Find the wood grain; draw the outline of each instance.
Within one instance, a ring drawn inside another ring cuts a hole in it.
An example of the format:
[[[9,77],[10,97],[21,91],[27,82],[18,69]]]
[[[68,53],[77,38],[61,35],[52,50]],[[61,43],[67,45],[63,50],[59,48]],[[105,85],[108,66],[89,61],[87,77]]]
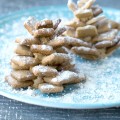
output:
[[[50,108],[38,106],[26,104],[0,96],[0,120],[119,120],[120,118],[120,108],[103,109],[85,110],[76,110],[62,109]]]

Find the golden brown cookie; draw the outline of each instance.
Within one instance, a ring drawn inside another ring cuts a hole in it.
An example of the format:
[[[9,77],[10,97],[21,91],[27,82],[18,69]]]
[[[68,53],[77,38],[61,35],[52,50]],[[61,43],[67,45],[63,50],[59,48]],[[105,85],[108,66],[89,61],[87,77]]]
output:
[[[106,49],[106,54],[109,55],[113,53],[115,49],[119,48],[120,46],[120,37],[116,37],[114,40],[115,44],[111,46]]]
[[[91,47],[91,44],[80,39],[75,38],[66,36],[64,37],[58,37],[53,40],[52,40],[47,44],[50,45],[55,48],[55,47],[68,46],[72,46],[70,47],[75,46],[82,46]]]
[[[10,76],[6,76],[5,80],[9,83],[8,84],[14,88],[24,88],[32,85],[33,83],[33,81],[29,81],[21,82],[17,81],[17,80]]]
[[[89,45],[92,39],[92,37],[85,37],[84,40],[85,41],[89,43]]]
[[[109,31],[101,34],[95,37],[94,37],[92,41],[95,42],[97,42],[105,40],[113,40],[116,36],[118,32],[118,30],[117,29],[113,29]]]
[[[30,47],[23,45],[17,45],[16,50],[15,48],[15,53],[22,56],[33,56],[33,54],[30,50]]]
[[[49,55],[53,53],[54,51],[53,52],[53,47],[48,45],[32,45],[31,48],[30,48],[33,53],[39,53],[45,55]]]
[[[58,27],[55,31],[55,36],[59,36],[65,32],[66,30],[66,28],[64,27]]]
[[[46,44],[50,41],[50,37],[40,37],[41,44]]]
[[[33,66],[32,71],[35,76],[43,76],[50,77],[51,76],[52,77],[57,75],[58,74],[57,70],[53,68],[48,66],[39,65],[34,67]]]
[[[35,25],[35,29],[48,28],[53,28],[53,24],[52,20],[47,19],[43,19],[45,20],[42,20],[36,23]]]
[[[98,33],[96,27],[91,25],[89,25],[82,27],[78,27],[76,30],[76,37],[79,38],[89,37],[89,36],[93,37],[97,35]]]
[[[54,31],[56,28],[57,28],[61,21],[61,19],[56,19],[58,20],[54,21],[53,26]]]
[[[34,74],[28,70],[15,70],[11,72],[11,76],[17,80],[18,81],[22,82],[23,81],[32,80],[36,78],[36,76],[34,76]]]
[[[91,7],[93,14],[95,17],[101,14],[102,12],[103,14],[103,12],[102,8],[98,5],[92,5]]]
[[[99,49],[95,48],[81,47],[73,47],[71,50],[75,53],[79,55],[84,58],[91,59],[89,60],[94,60],[98,59],[103,58],[106,56],[106,52],[105,54],[106,49]]]
[[[106,17],[92,24],[95,26],[97,27],[95,28],[101,28],[105,26],[105,25],[109,23],[109,21]]]
[[[73,12],[77,10],[77,6],[72,0],[68,0],[68,1],[67,5],[69,9]]]
[[[118,41],[118,39],[115,39],[110,41],[106,40],[102,41],[95,44],[95,47],[99,49],[109,47],[115,45]]]
[[[12,69],[17,70],[28,70],[30,68],[27,66],[20,66],[12,62],[10,62]]]
[[[93,18],[86,22],[88,23],[85,24],[90,25],[99,21],[105,18],[105,16],[103,14],[102,16],[98,16]]]
[[[67,22],[66,24],[69,28],[70,27],[74,28],[81,27],[85,26],[85,23],[81,21],[80,22],[77,18],[73,18],[73,19]]]
[[[79,9],[75,11],[74,14],[77,18],[81,19],[82,18],[89,18],[93,17],[93,14],[91,9],[81,10],[83,9]]]
[[[67,29],[63,34],[63,35],[73,37],[75,37],[75,33],[76,29],[72,27],[68,27]]]
[[[38,76],[37,78],[33,80],[34,84],[33,83],[33,88],[36,88],[37,89],[39,85],[39,84],[44,83],[43,79],[42,78]]]
[[[67,62],[64,62],[62,65],[59,65],[55,68],[59,71],[68,70],[73,70],[75,65],[75,64]]]
[[[88,54],[91,55],[89,54],[94,55],[98,55],[99,54],[96,48],[92,48],[84,47],[72,47],[72,49],[71,49],[74,53],[81,54]]]
[[[40,64],[43,58],[45,56],[39,53],[33,53],[35,58],[35,59],[39,61]]]
[[[80,8],[89,0],[78,0],[77,2],[77,6]]]
[[[56,52],[59,53],[63,53],[67,54],[69,51],[69,49],[63,46],[64,47],[61,47],[55,48]]]
[[[80,75],[74,72],[68,71],[64,71],[62,72],[57,76],[53,78],[50,78],[44,77],[44,81],[48,83],[50,83],[56,85],[70,84],[82,82],[80,81],[85,80],[85,76],[84,75],[78,76]]]
[[[37,22],[37,21],[34,17],[30,17],[24,22],[24,26],[28,31],[29,33],[33,35],[33,31],[35,30],[35,25]]]
[[[119,26],[120,24],[112,20],[109,20],[109,22],[110,28],[115,29],[119,29]]]
[[[44,84],[39,84],[38,88],[39,88],[42,93],[55,93],[62,92],[64,90],[63,86],[58,86],[46,83],[42,83]]]
[[[98,32],[99,34],[107,32],[111,30],[111,28],[109,24],[110,23],[107,24],[103,26],[98,28]]]
[[[15,41],[15,42],[21,44],[19,45],[24,45],[29,46],[33,44],[40,44],[41,43],[39,38],[29,37],[17,37]]]
[[[42,29],[34,30],[33,33],[34,37],[49,37],[55,34],[55,32],[53,28],[40,28]]]
[[[16,56],[18,55],[14,56],[11,60],[13,63],[21,67],[28,67],[33,66],[39,64],[39,61],[36,59],[32,57],[24,56]]]
[[[45,65],[57,65],[61,64],[65,62],[70,62],[71,61],[70,57],[66,54],[62,53],[54,53],[50,55],[43,58],[42,60],[42,64]]]
[[[95,1],[96,0],[83,0],[84,2],[84,3],[81,7],[81,9],[85,10],[86,9],[90,9],[91,8]]]

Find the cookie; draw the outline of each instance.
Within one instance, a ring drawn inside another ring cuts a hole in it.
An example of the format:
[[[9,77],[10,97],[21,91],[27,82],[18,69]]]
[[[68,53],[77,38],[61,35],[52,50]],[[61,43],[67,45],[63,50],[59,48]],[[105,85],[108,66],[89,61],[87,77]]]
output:
[[[68,0],[68,1],[67,5],[69,9],[73,12],[77,10],[77,6],[72,0]]]
[[[109,24],[111,29],[119,29],[119,26],[120,24],[112,20],[109,20]]]
[[[23,56],[33,56],[33,54],[30,50],[30,47],[23,45],[17,45],[16,49],[14,50],[16,54]]]
[[[99,28],[105,27],[104,26],[109,23],[109,20],[106,18],[104,18],[92,24],[95,26],[96,26],[97,30]]]
[[[105,16],[103,14],[102,16],[98,16],[93,18],[86,22],[88,23],[85,24],[90,25],[99,21],[105,18]]]
[[[50,45],[54,48],[64,46],[82,46],[91,47],[91,44],[84,41],[80,39],[75,38],[67,36],[63,37],[57,37],[56,39],[52,40],[47,44]]]
[[[72,19],[72,20],[67,22],[66,25],[66,26],[74,28],[81,27],[85,26],[85,23],[80,21],[76,18]]]
[[[105,58],[106,54],[106,49],[100,49],[94,48],[80,47],[73,47],[72,49],[73,53],[77,53],[75,54],[79,55],[84,58],[92,60],[100,59],[101,57],[101,59],[104,58]]]
[[[99,55],[92,55],[79,53],[80,56],[85,59],[93,60],[97,60],[101,58]]]
[[[98,35],[98,33],[96,27],[91,25],[88,25],[84,27],[78,27],[76,30],[76,37],[79,38],[90,37],[88,36],[93,37],[97,35]]]
[[[77,2],[77,6],[80,8],[89,0],[78,0]]]
[[[112,46],[108,47],[106,50],[106,54],[108,55],[112,54],[114,50],[120,47],[120,37],[116,37],[114,40],[116,43]]]
[[[54,50],[58,53],[63,53],[67,54],[69,52],[69,48],[68,50],[67,48],[63,46],[63,47],[54,48],[56,49]]]
[[[16,56],[18,55],[14,56],[11,60],[13,63],[21,67],[28,67],[36,65],[40,62],[39,61],[32,57],[24,56]]]
[[[55,36],[59,36],[65,32],[66,30],[66,28],[64,27],[58,27],[55,31]]]
[[[66,41],[66,45],[71,46],[82,46],[91,47],[91,44],[82,40],[83,39],[79,39],[70,37],[67,36],[67,37],[62,38]],[[61,38],[61,40],[62,40],[62,39]]]
[[[79,76],[77,73],[69,71],[64,71],[62,72],[57,76],[53,78],[49,78],[45,77],[44,80],[45,82],[50,83],[56,85],[70,84],[72,84],[75,83],[73,84],[77,83],[82,82],[80,81],[85,80],[85,76],[83,75]]]
[[[67,62],[66,62],[61,65],[59,65],[55,68],[59,71],[68,70],[73,70],[75,65],[75,64]]]
[[[64,90],[63,86],[59,86],[53,85],[46,83],[42,83],[44,84],[39,84],[38,88],[39,88],[42,93],[55,93],[62,92]]]
[[[100,34],[92,39],[93,42],[97,42],[105,40],[113,40],[116,36],[118,32],[118,30],[117,29],[113,29],[109,31],[104,33]]]
[[[93,14],[95,17],[101,14],[102,12],[103,14],[103,12],[102,8],[98,5],[92,5],[91,7]]]
[[[65,62],[69,62],[71,60],[69,56],[67,54],[61,53],[54,53],[50,55],[43,58],[42,60],[42,64],[45,65],[57,65],[61,64]]]
[[[34,17],[30,17],[24,22],[24,26],[31,35],[33,35],[33,31],[35,30],[35,25],[37,22],[37,21]]]
[[[39,38],[29,37],[25,37],[21,36],[23,37],[17,37],[15,41],[15,42],[21,44],[19,45],[24,45],[29,46],[33,44],[40,44],[41,43]]]
[[[65,42],[61,36],[60,38],[59,37],[55,38],[55,39],[48,42],[48,45],[52,46],[53,48],[56,47],[62,47],[65,43]]]
[[[54,51],[53,52],[53,47],[48,45],[32,45],[31,48],[30,48],[33,53],[39,53],[43,55],[49,55],[53,53]]]
[[[17,70],[28,70],[30,68],[27,66],[20,66],[12,62],[10,62],[12,69]]]
[[[37,89],[39,85],[39,84],[44,83],[43,79],[42,78],[38,76],[37,78],[33,80],[34,84],[33,83],[33,88],[36,88]]]
[[[93,4],[95,1],[96,0],[87,0],[84,5],[82,5],[81,9],[85,10],[86,9],[90,9]],[[84,0],[84,1],[85,1],[86,0]]]
[[[115,45],[118,41],[119,40],[115,39],[111,41],[105,40],[107,41],[102,41],[95,44],[95,47],[99,49],[109,47]]]
[[[53,24],[52,20],[46,19],[39,21],[35,24],[35,29],[48,28],[53,28]]]
[[[56,76],[58,74],[57,70],[53,68],[48,66],[39,65],[34,67],[33,66],[32,71],[35,76],[42,76],[40,77],[44,76],[48,77],[52,76]]]
[[[93,17],[93,14],[91,9],[81,10],[83,9],[79,9],[75,11],[74,14],[76,17],[80,19],[85,18],[89,18]]]
[[[61,19],[58,19],[54,21],[53,26],[54,31],[59,25],[61,21]]]
[[[98,52],[96,48],[92,48],[84,47],[72,47],[72,49],[71,49],[74,53],[81,54],[85,54],[94,55],[98,55]]]
[[[103,27],[99,27],[98,30],[98,32],[99,34],[107,32],[111,30],[111,28],[109,24],[104,25]]]
[[[46,44],[50,41],[50,37],[40,37],[41,44]]]
[[[84,41],[89,42],[89,45],[92,39],[92,37],[86,37],[85,36]]]
[[[17,80],[18,81],[22,82],[23,81],[32,80],[36,78],[36,76],[34,76],[34,74],[28,70],[16,70],[15,72],[15,70],[11,72],[11,76]]]
[[[64,33],[65,36],[75,37],[75,33],[76,29],[71,27],[68,27],[66,31]]]
[[[40,64],[43,58],[45,56],[39,53],[33,53],[35,58],[35,59],[39,61]]]
[[[17,81],[17,80],[10,76],[6,76],[5,80],[9,83],[8,84],[14,88],[25,88],[29,86],[33,85],[33,81],[29,81],[21,82]]]
[[[34,37],[49,37],[53,35],[54,35],[55,32],[53,28],[41,28],[43,29],[34,30],[33,33]]]

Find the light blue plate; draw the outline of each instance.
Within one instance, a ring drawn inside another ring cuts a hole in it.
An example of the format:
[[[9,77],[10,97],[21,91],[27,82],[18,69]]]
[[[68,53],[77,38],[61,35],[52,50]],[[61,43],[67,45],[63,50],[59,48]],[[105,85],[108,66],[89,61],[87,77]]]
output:
[[[15,45],[14,41],[16,37],[17,36],[27,34],[27,33],[23,26],[23,21],[29,16],[34,16],[40,19],[47,18],[53,19],[62,18],[64,22],[71,19],[72,17],[72,13],[68,10],[66,6],[54,6],[50,7],[40,7],[13,13],[0,17],[0,94],[9,98],[17,100],[23,102],[36,105],[51,107],[59,108],[78,109],[87,109],[102,108],[115,107],[120,106],[120,56],[120,52],[118,49],[114,54],[114,55],[106,59],[94,62],[86,60],[83,59],[76,56],[74,57],[76,62],[76,66],[82,73],[86,74],[87,78],[87,80],[85,83],[81,83],[76,85],[70,85],[66,86],[64,91],[62,93],[54,94],[43,94],[38,90],[33,90],[29,88],[25,90],[21,89],[19,90],[15,90],[11,88],[8,84],[4,82],[4,79],[5,75],[9,74],[11,69],[10,68],[10,59],[13,55],[13,49]],[[108,17],[117,21],[120,22],[120,11],[118,10],[108,8],[104,8],[105,13]]]

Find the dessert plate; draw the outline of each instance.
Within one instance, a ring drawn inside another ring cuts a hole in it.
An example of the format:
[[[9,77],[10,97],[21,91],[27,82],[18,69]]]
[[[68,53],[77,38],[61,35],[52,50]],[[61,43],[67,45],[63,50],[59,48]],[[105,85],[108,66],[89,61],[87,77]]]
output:
[[[120,54],[120,50],[117,50],[113,55],[108,58],[102,60],[96,61],[92,61],[86,60],[74,55],[73,57],[76,64],[76,68],[81,72],[85,74],[86,74],[87,80],[86,82],[74,85],[68,85],[62,93],[52,94],[43,94],[38,90],[34,90],[30,88],[26,89],[22,89],[16,90],[11,88],[4,80],[5,75],[9,74],[11,70],[9,62],[10,62],[10,59],[13,55],[13,50],[15,46],[15,45],[14,41],[17,36],[27,34],[27,30],[26,32],[23,26],[23,24],[24,20],[29,16],[34,16],[40,19],[46,18],[55,19],[60,18],[64,21],[62,23],[72,18],[72,14],[68,9],[66,6],[53,6],[49,7],[45,6],[47,7],[39,7],[12,13],[0,17],[0,94],[9,98],[17,100],[23,102],[36,105],[43,106],[59,108],[76,109],[89,109],[102,108],[115,107],[120,106]],[[117,21],[120,22],[120,11],[118,10],[113,9],[109,8],[104,8],[104,12],[108,17]]]

